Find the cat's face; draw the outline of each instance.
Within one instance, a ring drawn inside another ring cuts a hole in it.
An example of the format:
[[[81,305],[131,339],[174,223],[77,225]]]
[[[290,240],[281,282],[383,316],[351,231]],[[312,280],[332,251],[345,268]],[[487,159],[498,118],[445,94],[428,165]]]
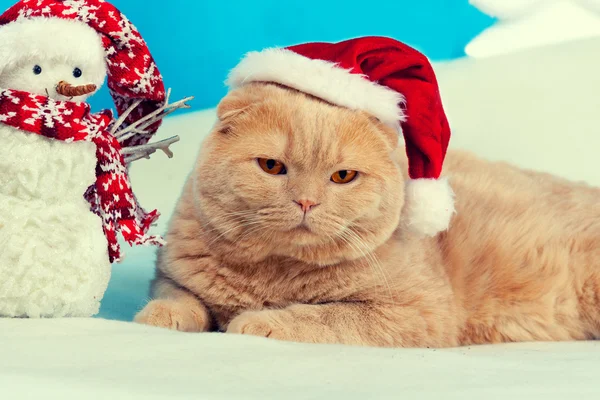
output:
[[[238,243],[246,248],[267,243],[269,255],[283,255],[321,264],[356,258],[387,240],[397,226],[404,197],[402,172],[391,156],[398,141],[397,133],[365,114],[333,106],[299,93],[272,85],[253,84],[231,93],[220,104],[218,112],[220,121],[205,143],[199,158],[195,179],[196,202],[203,219],[218,237]]]

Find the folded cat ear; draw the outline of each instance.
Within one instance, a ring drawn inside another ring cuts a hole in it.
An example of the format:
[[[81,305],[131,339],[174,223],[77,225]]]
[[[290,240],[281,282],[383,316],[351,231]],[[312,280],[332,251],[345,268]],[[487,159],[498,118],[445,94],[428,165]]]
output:
[[[247,97],[242,94],[232,92],[222,99],[217,108],[217,116],[220,121],[226,121],[234,119],[238,116],[242,114],[249,108],[252,103]]]
[[[243,93],[236,92],[234,91],[223,98],[217,107],[217,116],[219,120],[218,131],[224,134],[228,134],[230,133],[237,118],[238,118],[247,112],[251,107],[253,103],[252,99]]]
[[[400,142],[400,138],[401,138],[399,130],[393,128],[388,125],[383,123],[380,119],[366,112],[362,112],[369,120],[378,130],[387,142],[391,145],[392,149],[397,148]]]

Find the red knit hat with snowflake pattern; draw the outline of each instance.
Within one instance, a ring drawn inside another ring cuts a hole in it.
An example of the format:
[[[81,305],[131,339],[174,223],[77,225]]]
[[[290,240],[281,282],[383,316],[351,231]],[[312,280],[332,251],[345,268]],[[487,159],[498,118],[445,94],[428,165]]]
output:
[[[393,39],[382,37],[363,37],[337,43],[308,43],[280,49],[271,49],[248,53],[231,72],[227,82],[230,88],[234,89],[250,82],[273,82],[298,90],[339,106],[368,112],[390,126],[401,129],[404,135],[409,164],[409,180],[406,186],[405,222],[412,231],[431,236],[447,229],[454,211],[454,194],[447,180],[440,177],[450,137],[450,129],[443,107],[436,78],[432,66],[424,55],[412,48]]]
[[[0,26],[15,22],[33,22],[27,31],[20,31],[20,42],[24,44],[23,35],[38,33],[33,25],[37,22],[44,25],[44,32],[48,35],[48,28],[52,26],[47,22],[54,18],[80,22],[87,25],[98,33],[104,48],[109,88],[119,115],[126,111],[136,100],[143,100],[137,108],[127,118],[126,123],[130,124],[152,113],[164,104],[166,95],[162,77],[145,42],[136,28],[116,7],[103,0],[21,0],[0,16]],[[124,142],[123,146],[145,144],[160,125],[160,121],[148,128],[148,134],[135,135]],[[57,25],[56,29],[64,29],[64,25]],[[76,34],[70,40],[77,41]],[[32,48],[37,52],[44,49]],[[31,42],[35,43],[34,37]]]

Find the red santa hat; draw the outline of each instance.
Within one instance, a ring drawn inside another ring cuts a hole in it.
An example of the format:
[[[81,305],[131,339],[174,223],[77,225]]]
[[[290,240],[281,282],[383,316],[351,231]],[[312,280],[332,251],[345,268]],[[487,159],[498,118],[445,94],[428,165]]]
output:
[[[273,82],[298,90],[339,106],[368,112],[385,123],[403,131],[409,164],[409,180],[406,186],[406,197],[404,220],[408,227],[419,233],[432,236],[448,228],[454,209],[454,194],[447,180],[440,176],[450,137],[450,128],[444,112],[436,78],[433,69],[425,56],[411,47],[390,38],[378,37],[364,37],[337,43],[308,43],[280,49],[267,49],[260,52],[250,52],[231,72],[227,82],[230,88],[234,89],[250,82]]]
[[[0,53],[3,57],[2,64],[6,65],[11,60],[18,62],[18,58],[30,54],[39,57],[56,57],[56,52],[63,52],[65,59],[74,52],[94,52],[98,44],[104,52],[108,77],[108,85],[119,115],[125,111],[137,100],[144,100],[128,117],[125,123],[132,123],[160,108],[164,104],[166,95],[162,77],[145,42],[136,28],[117,8],[103,0],[21,0],[6,11],[0,17],[0,37],[3,43],[18,43],[19,47],[14,55]],[[146,143],[150,138],[150,134],[140,134],[129,139],[122,145],[127,146]],[[160,121],[148,129],[149,133],[154,133],[160,125]]]

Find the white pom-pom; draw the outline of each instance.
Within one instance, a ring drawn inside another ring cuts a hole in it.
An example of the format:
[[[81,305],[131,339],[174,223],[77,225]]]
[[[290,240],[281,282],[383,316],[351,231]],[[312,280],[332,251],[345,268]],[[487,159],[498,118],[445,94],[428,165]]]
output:
[[[408,181],[406,185],[406,195],[404,215],[406,225],[408,229],[415,233],[428,236],[434,236],[440,232],[447,230],[449,226],[451,218],[455,212],[454,201],[454,193],[446,177],[439,179],[418,179]]]

